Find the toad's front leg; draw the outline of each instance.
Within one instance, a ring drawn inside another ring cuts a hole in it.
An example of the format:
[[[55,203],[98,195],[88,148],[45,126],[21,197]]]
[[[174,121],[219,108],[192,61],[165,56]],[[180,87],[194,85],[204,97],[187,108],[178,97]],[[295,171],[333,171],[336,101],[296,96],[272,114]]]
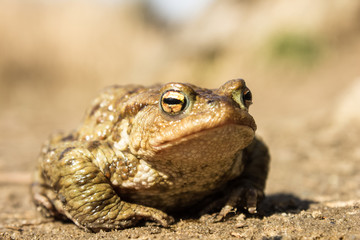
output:
[[[168,226],[172,222],[172,218],[161,211],[156,209],[143,206],[122,201],[114,190],[109,181],[96,165],[90,160],[94,157],[89,150],[79,144],[67,144],[45,154],[40,162],[40,174],[38,174],[38,179],[33,185],[32,191],[35,204],[41,208],[46,210],[53,216],[57,213],[64,215],[81,228],[90,231],[97,231],[101,229],[116,229],[128,227],[133,225],[141,219],[149,219],[157,222],[164,226]]]
[[[258,138],[255,138],[251,144],[244,150],[243,157],[245,164],[244,170],[240,177],[230,182],[230,193],[227,202],[218,215],[216,220],[220,221],[226,217],[231,212],[235,211],[238,205],[244,208],[251,214],[257,213],[257,208],[259,203],[264,197],[264,193],[265,185],[269,169],[270,158],[268,149],[264,142]]]

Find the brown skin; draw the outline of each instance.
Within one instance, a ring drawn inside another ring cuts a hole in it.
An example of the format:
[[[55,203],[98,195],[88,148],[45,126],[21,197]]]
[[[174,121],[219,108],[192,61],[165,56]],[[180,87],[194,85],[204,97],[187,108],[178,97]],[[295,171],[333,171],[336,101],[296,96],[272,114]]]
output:
[[[188,208],[196,204],[216,202],[212,197],[214,193],[226,190],[225,204],[216,219],[220,220],[239,206],[246,208],[250,213],[255,213],[258,203],[263,197],[269,162],[269,156],[266,146],[255,135],[256,125],[248,110],[251,103],[251,94],[244,81],[238,79],[229,81],[216,90],[203,89],[189,84],[173,83],[147,88],[138,86],[112,87],[107,89],[96,98],[86,115],[85,121],[78,130],[66,135],[62,134],[54,136],[44,145],[32,189],[34,202],[45,216],[68,218],[84,230],[95,231],[102,229],[117,229],[132,226],[142,219],[154,220],[163,226],[171,224],[174,219],[165,213]]]

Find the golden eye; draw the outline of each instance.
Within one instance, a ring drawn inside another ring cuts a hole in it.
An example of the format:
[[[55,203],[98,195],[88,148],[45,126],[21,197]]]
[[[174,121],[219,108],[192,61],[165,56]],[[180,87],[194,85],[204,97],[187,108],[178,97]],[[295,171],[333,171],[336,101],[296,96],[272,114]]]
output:
[[[184,111],[188,105],[188,101],[186,96],[181,92],[176,90],[168,90],[162,94],[160,102],[161,107],[164,112],[173,115],[178,114]]]

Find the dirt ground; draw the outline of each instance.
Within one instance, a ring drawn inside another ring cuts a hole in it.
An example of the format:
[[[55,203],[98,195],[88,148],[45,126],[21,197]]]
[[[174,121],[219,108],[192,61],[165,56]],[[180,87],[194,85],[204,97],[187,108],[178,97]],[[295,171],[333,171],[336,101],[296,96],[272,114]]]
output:
[[[198,65],[192,65],[198,60],[178,53],[169,57],[167,49],[160,49],[159,39],[148,32],[137,38],[142,39],[147,38],[152,52],[165,52],[160,63],[154,64],[156,71],[142,68],[150,80],[144,80],[142,75],[131,75],[139,69],[124,66],[117,72],[106,62],[96,70],[88,61],[88,55],[84,56],[84,66],[72,59],[68,66],[61,62],[57,62],[43,52],[28,52],[20,40],[4,30],[2,22],[0,28],[4,42],[14,43],[12,52],[8,51],[0,57],[0,94],[0,235],[0,239],[360,239],[360,111],[358,107],[360,95],[360,34],[347,35],[350,40],[343,42],[336,40],[336,47],[332,45],[319,64],[306,70],[292,69],[263,64],[253,64],[253,57],[239,55],[235,48],[229,47],[229,51],[223,50],[215,62],[213,58]],[[239,77],[244,77],[254,96],[254,104],[250,109],[258,125],[258,133],[269,146],[272,160],[266,191],[266,196],[256,216],[245,215],[239,211],[224,222],[211,222],[211,215],[199,219],[191,215],[180,218],[170,228],[164,228],[150,222],[133,228],[109,232],[89,233],[82,231],[70,222],[61,222],[43,218],[34,208],[29,191],[31,176],[41,144],[52,132],[72,129],[77,127],[90,100],[103,87],[110,84],[128,83],[133,81],[143,84],[172,81],[170,73],[174,74],[176,81],[181,76],[187,81],[206,87],[215,87],[232,78],[231,67],[240,58],[245,60],[238,62],[243,75],[233,74]],[[135,53],[144,61],[129,59],[147,67],[153,60],[141,51],[147,48],[143,46]],[[184,73],[183,63],[191,61],[189,73]],[[16,50],[23,46],[23,58],[17,59]],[[113,75],[120,75],[127,80],[114,80]],[[63,49],[68,49],[67,44],[61,51],[66,57],[70,54]],[[0,14],[14,20],[13,16],[4,14],[0,9]],[[178,49],[185,49],[186,45],[177,44]],[[95,53],[90,45],[89,56]],[[20,25],[26,27],[26,18]],[[185,78],[195,72],[194,77]],[[37,50],[48,45],[42,44]],[[0,49],[5,49],[0,41]],[[106,72],[106,77],[100,74]],[[45,65],[46,71],[41,70]]]

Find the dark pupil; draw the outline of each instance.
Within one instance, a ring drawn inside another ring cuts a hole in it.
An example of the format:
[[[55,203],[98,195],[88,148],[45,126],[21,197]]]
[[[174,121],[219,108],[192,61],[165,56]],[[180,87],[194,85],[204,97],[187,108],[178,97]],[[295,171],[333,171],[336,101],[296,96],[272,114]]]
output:
[[[174,105],[182,104],[183,102],[181,100],[174,98],[164,98],[164,100],[163,100],[165,104]]]
[[[244,99],[248,101],[251,101],[252,100],[252,96],[251,92],[247,92],[244,96]]]
[[[184,100],[184,102],[178,99],[174,98],[164,98],[163,102],[166,104],[171,105],[176,105],[180,104],[182,105],[181,110],[183,110],[184,109],[186,105],[185,102],[187,100]]]

